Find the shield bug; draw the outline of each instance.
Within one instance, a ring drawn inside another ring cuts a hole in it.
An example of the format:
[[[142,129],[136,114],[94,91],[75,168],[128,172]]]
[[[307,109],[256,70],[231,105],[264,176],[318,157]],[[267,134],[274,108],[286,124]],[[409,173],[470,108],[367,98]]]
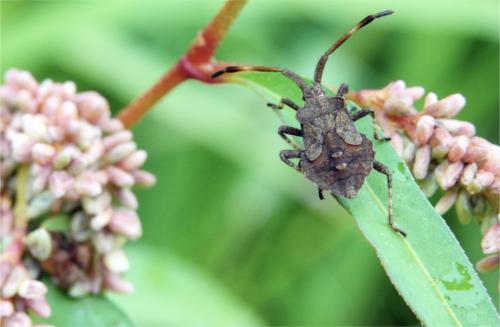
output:
[[[349,198],[355,197],[372,168],[386,176],[388,185],[388,223],[393,230],[405,236],[404,232],[393,223],[392,210],[392,176],[390,170],[383,164],[375,159],[375,153],[371,141],[364,135],[356,130],[353,122],[368,115],[375,116],[370,109],[363,109],[355,113],[351,113],[347,110],[346,101],[348,90],[347,84],[343,84],[338,88],[336,96],[332,97],[326,96],[321,86],[321,80],[324,68],[329,56],[353,34],[358,30],[376,19],[394,13],[389,10],[366,17],[334,43],[320,58],[316,66],[313,83],[309,85],[297,74],[287,69],[261,66],[229,66],[211,75],[213,79],[223,74],[245,71],[278,72],[291,79],[299,87],[303,94],[304,106],[301,107],[289,99],[283,98],[278,105],[267,104],[276,109],[282,109],[285,105],[296,111],[296,117],[300,124],[300,129],[288,126],[280,126],[277,133],[296,149],[280,151],[280,157],[283,162],[301,172],[318,186],[319,198],[323,199],[322,191],[328,191],[334,196],[341,196]],[[286,135],[291,135],[303,138],[304,149],[299,149]],[[374,128],[374,138],[382,142],[391,138],[380,138]],[[298,164],[294,164],[290,159],[299,159]]]

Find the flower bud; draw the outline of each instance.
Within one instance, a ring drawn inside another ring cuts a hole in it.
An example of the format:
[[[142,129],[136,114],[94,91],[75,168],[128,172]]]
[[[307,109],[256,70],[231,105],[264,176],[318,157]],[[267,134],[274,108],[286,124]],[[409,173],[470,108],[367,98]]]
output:
[[[479,165],[485,162],[488,156],[489,150],[485,147],[479,146],[472,144],[471,144],[462,158],[462,161],[469,163],[474,163],[472,162],[479,164]]]
[[[472,163],[467,165],[466,165],[463,171],[460,179],[460,183],[464,186],[468,186],[474,179],[476,176],[478,168],[476,163]]]
[[[61,125],[62,126],[66,125],[68,122],[77,120],[78,118],[78,111],[75,104],[71,101],[64,101],[60,106],[57,111],[56,120],[57,124]]]
[[[109,227],[114,233],[120,234],[130,239],[136,239],[142,235],[142,230],[139,218],[135,212],[131,210],[122,208],[119,208],[114,210]]]
[[[95,248],[98,253],[108,253],[115,250],[119,249],[125,242],[125,237],[114,234],[110,234],[104,231],[100,231],[92,235],[92,242]]]
[[[70,226],[70,232],[73,238],[77,241],[86,241],[91,235],[91,233],[89,229],[89,223],[88,219],[84,213],[80,211],[73,215]]]
[[[436,204],[435,207],[436,212],[440,215],[442,215],[448,211],[453,205],[454,204],[457,197],[457,193],[456,190],[450,190],[445,193]]]
[[[28,277],[24,268],[18,265],[18,266],[14,267],[10,273],[3,286],[1,292],[2,298],[9,298],[14,296],[17,292],[21,283]]]
[[[54,195],[50,191],[46,191],[37,195],[32,199],[28,205],[27,210],[27,215],[29,219],[33,219],[38,217],[43,214],[49,211],[51,207],[55,200]]]
[[[55,156],[52,162],[53,167],[58,170],[63,169],[70,163],[72,159],[76,157],[80,154],[76,147],[75,147],[71,145],[66,145],[68,146],[63,147]]]
[[[50,168],[51,167],[43,167],[37,166],[41,168],[35,173],[33,173],[34,177],[34,178],[32,182],[32,190],[33,194],[36,194],[40,192],[46,188],[49,178],[52,172]]]
[[[104,275],[104,284],[106,288],[111,290],[112,291],[120,293],[128,293],[133,292],[134,288],[132,284],[129,282],[120,277],[120,275],[112,272],[106,271]]]
[[[96,180],[94,174],[89,171],[83,173],[76,178],[73,186],[73,190],[77,193],[83,196],[93,197],[99,195],[102,191],[102,187],[100,183]]]
[[[423,180],[418,181],[418,183],[422,191],[427,198],[430,198],[436,192],[438,188],[438,184],[437,184],[434,172],[432,172],[426,176]]]
[[[51,314],[51,309],[46,299],[42,297],[42,298],[33,299],[29,299],[28,298],[27,303],[30,309],[39,316],[43,318],[48,318]],[[42,326],[38,325],[36,325],[40,327]]]
[[[461,158],[465,155],[467,148],[469,144],[469,139],[467,136],[461,135],[454,138],[450,145],[450,148],[448,154],[448,160],[452,162],[455,162],[461,160]]]
[[[100,212],[93,217],[92,217],[90,221],[90,225],[93,230],[100,230],[107,225],[111,220],[112,214],[112,210],[113,209],[109,208],[105,210],[101,212]]]
[[[424,104],[424,108],[429,106],[438,102],[438,98],[436,94],[432,92],[431,92],[426,95]]]
[[[415,159],[413,167],[413,173],[415,178],[418,179],[424,179],[427,175],[428,170],[431,157],[431,149],[430,145],[425,145],[421,147],[416,151]]]
[[[120,144],[128,142],[132,140],[132,133],[128,130],[123,130],[105,137],[102,140],[103,145],[105,150],[108,151],[113,148]]]
[[[129,268],[129,262],[123,250],[116,250],[105,255],[104,258],[104,263],[109,270],[110,271],[116,273],[122,273],[128,270]]]
[[[133,186],[134,182],[134,179],[132,175],[128,173],[121,169],[114,166],[109,166],[106,170],[110,181],[114,184],[119,187],[123,187],[124,188]]]
[[[132,172],[132,174],[136,186],[149,187],[155,184],[156,182],[156,177],[152,174],[146,171],[140,170],[136,170]]]
[[[0,319],[11,316],[14,312],[14,307],[11,301],[4,300],[0,300]]]
[[[133,142],[125,142],[127,143],[122,143],[116,146],[109,150],[109,152],[105,155],[104,160],[109,163],[112,164],[117,162],[123,159],[129,155],[136,151],[137,147],[135,143]]]
[[[76,282],[69,288],[68,293],[71,297],[78,298],[82,297],[90,293],[91,291],[92,286],[91,281],[90,281],[86,279],[82,280],[79,280]]]
[[[124,129],[123,123],[118,119],[114,118],[107,120],[100,122],[99,121],[99,126],[103,131],[104,133],[109,134],[116,133]]]
[[[0,260],[0,289],[1,289],[3,284],[5,283],[11,272],[13,268],[13,264],[9,261]]]
[[[19,311],[5,320],[5,327],[32,327],[31,320],[28,315],[24,312]]]
[[[430,138],[430,143],[433,148],[432,152],[432,156],[437,159],[443,159],[447,154],[451,145],[453,138],[448,131],[441,127],[435,127],[433,135],[431,139]]]
[[[46,141],[48,134],[47,136],[48,129],[45,117],[39,115],[27,114],[22,116],[22,125],[23,131],[28,137],[34,141]]]
[[[26,280],[21,283],[19,287],[18,294],[22,297],[28,299],[36,299],[43,298],[44,296],[47,292],[47,288],[42,282],[34,280]]]
[[[26,238],[25,242],[32,256],[37,259],[41,261],[45,260],[51,255],[52,249],[52,242],[50,234],[43,228],[39,228],[30,233]]]
[[[22,111],[28,113],[32,113],[36,112],[37,106],[36,108],[36,104],[34,100],[29,92],[25,90],[20,90],[17,94],[15,98],[15,102],[16,106],[17,107]]]
[[[460,223],[465,224],[470,222],[472,215],[472,211],[470,202],[467,193],[463,191],[461,191],[458,196],[456,201],[455,208],[458,219]]]
[[[418,121],[416,125],[416,136],[417,140],[420,145],[426,144],[430,139],[433,133],[435,124],[435,121],[433,117],[428,115],[423,115]]]
[[[450,118],[455,116],[465,105],[465,97],[460,94],[453,94],[439,101],[424,108],[424,112],[429,115],[433,116],[437,118]]]
[[[464,165],[461,161],[452,163],[448,161],[444,161],[439,165],[438,165],[435,171],[436,175],[436,179],[440,187],[444,190],[451,188],[457,181],[463,169]]]
[[[82,200],[82,205],[86,213],[93,215],[97,214],[103,211],[111,205],[112,198],[108,191],[104,191],[95,197],[83,197]]]
[[[118,164],[119,167],[125,170],[131,171],[141,167],[147,159],[147,155],[146,151],[142,150],[139,150],[134,152],[126,157],[121,161]]]
[[[500,252],[500,223],[497,223],[490,226],[483,237],[481,244],[482,249],[484,254],[491,254],[495,253]]]
[[[35,93],[38,87],[37,81],[33,78],[32,74],[26,71],[22,71],[15,68],[10,68],[5,74],[5,80],[6,84],[10,85],[18,89],[26,90],[32,93]]]
[[[75,100],[78,105],[79,111],[82,117],[88,121],[92,123],[96,123],[100,121],[109,119],[110,113],[109,106],[105,98],[96,92],[85,92],[78,94],[76,100]]]
[[[485,188],[489,186],[494,182],[495,178],[495,176],[491,173],[490,172],[481,170],[477,174],[475,178],[471,183],[467,185],[466,190],[471,194],[476,194],[480,192]]]
[[[403,152],[402,159],[408,164],[412,163],[415,155],[416,149],[415,143],[409,142],[405,145]]]
[[[464,135],[468,137],[470,137],[474,136],[476,131],[474,125],[468,122],[456,120],[454,119],[437,119],[437,122],[439,126],[441,126],[450,132],[451,134],[456,135]]]
[[[136,210],[138,207],[138,201],[134,193],[128,188],[120,188],[114,192],[114,195],[123,206]]]
[[[20,133],[13,133],[9,137],[11,142],[12,156],[14,160],[21,162],[25,162],[29,161],[31,156],[31,152],[34,141],[29,138],[26,134]]]
[[[476,268],[479,272],[484,273],[486,273],[492,271],[497,270],[500,265],[500,255],[492,255],[484,258],[483,258],[476,263]]]
[[[52,194],[56,198],[61,198],[73,187],[74,181],[70,175],[64,171],[57,171],[52,173],[49,179],[49,188]]]

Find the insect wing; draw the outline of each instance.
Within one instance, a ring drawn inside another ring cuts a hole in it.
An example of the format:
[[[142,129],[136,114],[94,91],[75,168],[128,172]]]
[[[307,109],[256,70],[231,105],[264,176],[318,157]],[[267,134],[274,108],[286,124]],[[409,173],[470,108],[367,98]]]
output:
[[[350,119],[347,112],[344,110],[339,110],[336,115],[335,120],[335,130],[338,135],[347,143],[351,145],[359,145],[362,143],[362,139],[361,135],[357,132],[355,127]]]
[[[322,151],[323,140],[323,136],[320,130],[306,123],[303,127],[303,131],[304,137],[303,137],[306,156],[309,160],[313,160],[317,159],[320,155]]]

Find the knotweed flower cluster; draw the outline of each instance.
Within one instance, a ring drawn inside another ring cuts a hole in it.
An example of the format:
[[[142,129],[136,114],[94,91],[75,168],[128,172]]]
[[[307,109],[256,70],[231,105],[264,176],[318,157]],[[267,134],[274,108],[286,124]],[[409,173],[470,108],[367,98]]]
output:
[[[100,292],[104,289],[120,292],[132,291],[132,285],[121,276],[130,267],[126,256],[121,248],[126,241],[141,237],[141,225],[136,212],[139,203],[131,189],[135,186],[151,186],[155,181],[154,176],[140,169],[146,159],[146,152],[137,148],[131,132],[125,129],[119,120],[111,118],[107,101],[96,92],[77,93],[74,82],[56,83],[48,79],[39,84],[28,72],[12,69],[5,74],[5,84],[0,87],[0,212],[1,216],[0,233],[2,253],[0,257],[0,320],[8,326],[26,326],[30,321],[26,313],[28,307],[41,316],[48,316],[51,312],[44,297],[47,287],[37,280],[41,274],[47,275],[58,286],[68,290],[69,295],[76,296]]]
[[[440,188],[442,195],[436,206],[437,213],[446,213],[454,204],[458,218],[463,224],[472,220],[480,224],[484,235],[482,242],[483,253],[491,255],[478,263],[479,270],[487,270],[498,267],[500,252],[500,222],[499,205],[500,183],[500,147],[489,142],[483,138],[475,136],[475,127],[470,123],[452,118],[465,106],[465,98],[460,94],[454,94],[440,100],[435,93],[428,93],[425,97],[422,111],[417,111],[413,103],[424,96],[424,89],[420,87],[407,87],[403,81],[396,81],[379,90],[363,90],[350,94],[350,98],[361,106],[369,107],[374,110],[376,119],[386,135],[391,136],[392,145],[400,156],[406,161],[427,197],[431,197]]]

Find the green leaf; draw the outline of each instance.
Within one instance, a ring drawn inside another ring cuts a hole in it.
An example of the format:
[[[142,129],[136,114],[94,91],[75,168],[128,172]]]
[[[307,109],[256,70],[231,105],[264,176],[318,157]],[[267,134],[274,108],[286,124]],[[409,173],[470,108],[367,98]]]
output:
[[[103,296],[89,296],[77,299],[69,297],[50,282],[46,280],[44,282],[48,287],[47,299],[52,310],[52,315],[47,319],[42,319],[36,316],[31,317],[35,322],[42,324],[50,324],[55,326],[90,327],[100,327],[104,326],[117,327],[130,327],[134,325],[124,312],[108,299]]]
[[[434,210],[415,182],[409,170],[393,150],[389,143],[374,142],[377,159],[389,167],[393,175],[394,185],[394,215],[396,224],[408,233],[407,239],[392,231],[387,222],[387,188],[385,176],[373,171],[356,197],[351,200],[339,197],[340,202],[353,216],[362,232],[375,249],[380,260],[392,282],[413,311],[424,324],[430,326],[448,326],[481,325],[496,326],[500,323],[500,319],[482,283],[455,237],[445,222]],[[262,94],[266,94],[276,102],[282,97],[287,97],[300,104],[302,97],[297,87],[290,81],[279,74],[261,73],[242,73],[230,76],[235,82],[242,83]],[[297,126],[293,110],[285,108],[277,113],[284,122]],[[371,138],[373,131],[370,119],[366,118],[356,124],[359,130]]]
[[[193,266],[170,253],[146,246],[131,246],[128,251],[132,265],[127,277],[133,282],[136,288],[135,293],[129,296],[111,295],[111,297],[136,319],[141,326],[260,326],[263,324],[244,303],[225,289],[218,281],[203,272],[199,267]]]
[[[70,220],[69,216],[60,214],[62,215],[57,215],[48,217],[42,222],[41,227],[49,231],[56,232],[60,232],[69,230]]]

